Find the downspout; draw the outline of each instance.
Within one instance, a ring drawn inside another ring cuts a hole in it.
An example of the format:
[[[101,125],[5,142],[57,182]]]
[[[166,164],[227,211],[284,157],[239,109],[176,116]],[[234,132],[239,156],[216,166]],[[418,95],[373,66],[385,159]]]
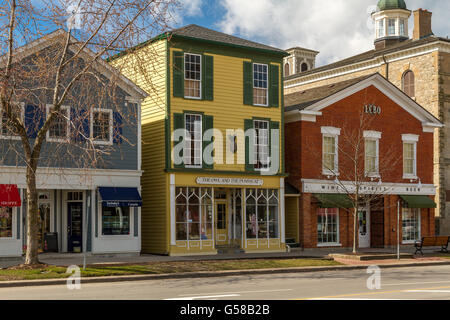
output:
[[[386,58],[384,54],[382,56],[385,66],[385,69],[386,79],[389,80],[389,64],[386,60]]]

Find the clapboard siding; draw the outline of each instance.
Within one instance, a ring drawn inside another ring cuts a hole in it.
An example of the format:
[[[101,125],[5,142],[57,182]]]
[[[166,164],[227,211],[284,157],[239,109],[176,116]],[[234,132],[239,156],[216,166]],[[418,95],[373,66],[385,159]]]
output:
[[[143,204],[141,213],[142,225],[142,253],[168,253],[168,227],[166,207],[167,187],[165,168],[165,121],[167,105],[166,100],[166,74],[167,70],[166,57],[166,40],[161,40],[113,61],[114,65],[127,77],[150,95],[142,103],[141,113],[142,133],[142,168],[144,172],[141,180]]]
[[[253,117],[266,118],[271,120],[280,122],[281,130],[282,113],[280,108],[249,106],[243,104],[243,93],[244,89],[243,80],[243,61],[252,61],[250,55],[248,59],[238,57],[204,52],[205,55],[210,55],[214,57],[214,97],[213,101],[205,101],[179,98],[171,97],[171,104],[170,109],[171,113],[172,129],[173,127],[173,118],[174,113],[181,113],[187,110],[192,111],[203,112],[214,117],[214,128],[220,130],[223,136],[223,148],[224,164],[215,164],[213,169],[224,171],[245,171],[245,165],[236,163],[244,163],[245,159],[245,152],[242,153],[240,159],[235,159],[235,164],[226,164],[226,130],[229,129],[235,130],[240,129],[244,130],[244,119],[252,119]],[[281,145],[283,133],[280,131],[280,162],[283,155]],[[172,47],[170,50],[172,56],[174,51],[180,50]],[[173,79],[171,76],[170,83],[173,89]],[[277,62],[271,63],[277,65],[281,68],[281,64]],[[282,83],[280,71],[279,76],[279,83]],[[279,102],[282,99],[280,90],[279,97]],[[171,57],[168,61],[172,61]]]

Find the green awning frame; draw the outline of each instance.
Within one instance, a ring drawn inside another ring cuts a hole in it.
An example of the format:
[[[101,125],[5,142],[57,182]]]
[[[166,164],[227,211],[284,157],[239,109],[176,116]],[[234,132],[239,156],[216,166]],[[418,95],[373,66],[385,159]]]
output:
[[[405,201],[405,206],[408,208],[436,208],[437,204],[431,199],[427,196],[421,195],[400,195],[401,199]]]
[[[345,194],[314,194],[314,196],[320,203],[320,207],[323,208],[343,208],[347,209],[355,207],[354,206],[352,200]]]

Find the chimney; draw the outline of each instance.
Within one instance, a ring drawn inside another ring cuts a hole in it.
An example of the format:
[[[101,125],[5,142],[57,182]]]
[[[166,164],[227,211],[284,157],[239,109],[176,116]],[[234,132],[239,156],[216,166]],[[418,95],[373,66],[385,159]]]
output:
[[[413,40],[417,40],[433,35],[432,28],[432,13],[427,10],[424,10],[421,8],[415,11],[414,12],[414,21]]]

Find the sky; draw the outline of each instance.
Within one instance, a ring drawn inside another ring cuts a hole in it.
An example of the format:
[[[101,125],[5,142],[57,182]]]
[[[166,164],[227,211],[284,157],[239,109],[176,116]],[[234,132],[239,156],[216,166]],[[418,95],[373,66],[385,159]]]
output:
[[[180,0],[181,7],[174,16],[174,27],[180,27],[191,23],[283,49],[299,46],[321,52],[317,58],[316,66],[324,65],[373,49],[374,31],[370,14],[375,8],[378,0],[229,0]],[[450,36],[450,0],[405,0],[408,9],[413,10],[420,8],[427,9],[433,13],[433,31],[435,35],[442,37]],[[413,20],[413,14],[409,22],[409,33],[412,37]]]

